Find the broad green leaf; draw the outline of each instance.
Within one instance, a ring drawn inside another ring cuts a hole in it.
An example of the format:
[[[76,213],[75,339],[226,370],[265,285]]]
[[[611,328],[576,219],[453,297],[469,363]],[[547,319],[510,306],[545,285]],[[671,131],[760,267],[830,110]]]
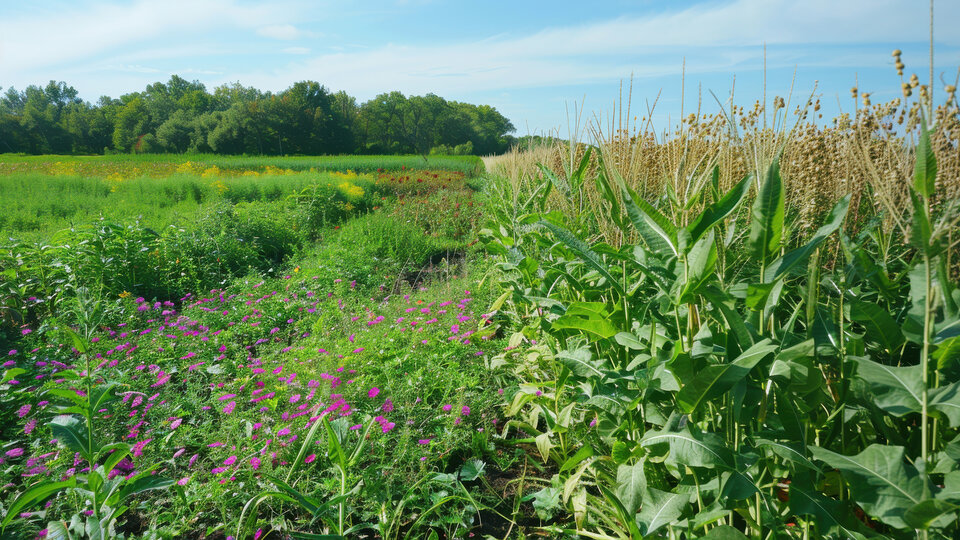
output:
[[[739,206],[748,192],[751,178],[750,176],[746,176],[718,201],[710,205],[699,215],[695,218],[687,228],[690,233],[692,243],[698,241],[703,234],[715,225],[723,220]]]
[[[690,413],[697,409],[700,405],[730,389],[738,382],[747,376],[754,367],[778,347],[768,339],[764,339],[754,345],[744,352],[732,362],[728,363],[708,366],[700,371],[693,379],[683,385],[676,397],[678,404],[683,412]]]
[[[89,540],[102,540],[104,537],[104,532],[101,524],[94,515],[87,517],[84,529]]]
[[[960,358],[960,336],[956,336],[948,339],[938,345],[932,356],[937,362],[938,369],[942,370],[956,363]]]
[[[944,475],[944,488],[936,494],[936,498],[960,504],[960,471],[955,470]]]
[[[578,377],[587,378],[604,377],[603,369],[603,361],[593,359],[593,353],[587,348],[580,348],[572,350],[567,349],[561,351],[556,354],[556,359],[565,366]]]
[[[850,304],[850,319],[863,325],[866,329],[868,338],[876,342],[881,343],[888,353],[893,354],[904,343],[904,337],[899,326],[891,315],[885,310],[876,304],[858,300],[852,300]]]
[[[703,282],[713,276],[713,270],[717,261],[717,252],[714,240],[714,232],[711,230],[703,237],[688,251],[686,262],[687,266],[686,281],[683,286],[683,290],[678,299],[681,303],[690,301],[689,295],[696,292]]]
[[[616,494],[630,516],[635,514],[640,507],[643,499],[643,494],[647,487],[646,479],[644,469],[644,463],[642,460],[632,465],[620,465],[617,470],[617,477]]]
[[[914,180],[913,184],[914,190],[925,198],[930,198],[935,192],[935,182],[937,174],[937,167],[935,155],[931,145],[929,133],[925,119],[921,118],[921,130],[919,143],[916,149],[916,160],[914,170]]]
[[[647,488],[640,511],[636,518],[636,522],[642,534],[651,535],[664,526],[675,522],[682,514],[689,503],[690,495],[686,494],[667,492],[652,488]]]
[[[0,384],[3,384],[26,372],[26,370],[19,368],[13,368],[5,371],[3,376],[0,380]]]
[[[574,468],[585,460],[594,455],[593,447],[588,444],[584,444],[576,453],[565,461],[562,465],[559,472],[563,473]]]
[[[635,197],[626,186],[622,184],[621,189],[624,207],[631,222],[651,251],[661,257],[677,256],[678,252],[675,237],[676,229],[674,225],[654,207],[641,198]]]
[[[660,455],[666,451],[668,462],[681,466],[713,468],[732,468],[733,460],[730,451],[720,437],[710,433],[704,433],[689,424],[683,425],[682,416],[674,414],[670,419],[664,429],[657,431],[652,430],[647,432],[640,441],[640,445]]]
[[[764,281],[769,283],[783,277],[796,266],[804,264],[814,252],[827,238],[841,226],[848,210],[851,195],[849,194],[841,198],[831,210],[824,224],[819,228],[805,245],[788,252],[771,263],[764,271]]]
[[[158,475],[154,475],[144,471],[140,476],[136,477],[122,488],[119,494],[118,501],[124,501],[129,497],[147,491],[152,490],[165,489],[173,485],[174,481]]]
[[[740,349],[748,347],[752,345],[754,341],[753,336],[747,327],[743,319],[738,312],[726,303],[730,298],[728,294],[714,285],[709,285],[701,292],[711,303],[715,308],[720,310],[727,325],[732,332],[728,335],[735,338]]]
[[[840,501],[825,496],[814,489],[812,482],[803,475],[796,475],[789,487],[789,508],[792,513],[799,516],[812,515],[820,525],[823,532],[841,526],[841,521],[845,509]]]
[[[59,324],[60,330],[63,333],[67,335],[72,342],[74,348],[82,354],[87,352],[88,346],[87,342],[78,334],[65,325]]]
[[[883,410],[898,417],[909,413],[921,411],[921,395],[923,386],[921,366],[899,367],[893,367],[878,363],[864,357],[851,357],[857,364],[856,376],[863,380],[869,385],[874,403]]]
[[[634,350],[642,350],[647,347],[641,342],[637,336],[629,332],[619,332],[614,337],[615,341],[620,345],[626,348]]]
[[[911,507],[905,512],[903,517],[905,522],[911,527],[915,529],[928,529],[937,521],[943,522],[942,526],[948,524],[954,518],[942,519],[956,511],[959,507],[955,504],[943,500],[933,499],[927,499]]]
[[[925,251],[929,251],[930,247],[930,241],[933,230],[923,202],[917,195],[915,191],[910,191],[911,202],[913,207],[911,219],[910,236],[910,244],[916,248]]]
[[[784,192],[781,178],[779,172],[779,157],[771,163],[762,183],[759,188],[751,213],[751,227],[747,243],[753,257],[763,262],[779,249],[782,236],[784,221]]]
[[[68,480],[60,482],[55,482],[43,481],[31,487],[21,494],[8,507],[4,508],[6,514],[0,523],[0,527],[5,527],[13,520],[19,517],[20,513],[38,503],[44,500],[48,497],[64,489],[76,487],[76,476]]]
[[[549,458],[551,449],[555,446],[550,438],[550,432],[545,432],[535,437],[535,444],[545,464]]]
[[[547,228],[565,245],[581,258],[583,262],[597,270],[607,281],[609,285],[619,292],[621,296],[625,294],[621,284],[612,276],[604,263],[602,262],[597,254],[591,250],[589,246],[565,229],[547,221],[539,221],[538,224]]]
[[[813,471],[820,471],[820,468],[807,458],[805,454],[799,449],[790,444],[770,440],[761,438],[757,438],[755,442],[758,447],[767,448],[775,454],[783,459]]]
[[[91,392],[89,406],[92,411],[97,411],[103,408],[109,403],[116,400],[116,396],[112,392],[117,383],[113,382],[109,382],[96,386]]]
[[[960,427],[960,382],[956,382],[951,384],[930,390],[929,395],[928,407],[933,410],[941,413],[949,419],[950,426],[955,428]]]
[[[79,452],[87,459],[91,458],[91,450],[88,446],[89,441],[85,429],[85,422],[74,416],[68,416],[62,415],[54,418],[49,425],[54,436],[59,442],[75,452]]]
[[[739,470],[732,470],[721,473],[721,485],[720,498],[730,500],[744,500],[753,496],[759,489],[754,482],[746,472]]]
[[[859,454],[851,456],[846,456],[815,446],[810,447],[814,457],[841,471],[856,503],[861,506],[868,515],[896,528],[906,528],[910,525],[903,519],[906,511],[923,500],[925,493],[930,493],[930,487],[914,466],[904,461],[904,447],[872,444]]]

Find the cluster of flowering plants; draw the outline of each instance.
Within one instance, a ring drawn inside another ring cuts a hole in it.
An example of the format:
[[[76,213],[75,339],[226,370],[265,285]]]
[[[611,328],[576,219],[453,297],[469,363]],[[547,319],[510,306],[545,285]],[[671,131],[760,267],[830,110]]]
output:
[[[483,316],[474,313],[469,290],[439,301],[435,292],[423,289],[383,300],[366,299],[351,282],[324,283],[296,272],[269,282],[240,282],[200,297],[189,295],[175,303],[126,298],[123,322],[94,329],[87,345],[66,344],[49,324],[32,332],[20,343],[37,345],[29,349],[6,351],[3,397],[18,407],[15,421],[4,430],[4,507],[22,510],[4,522],[10,531],[67,526],[76,500],[30,490],[39,484],[75,491],[78,478],[163,478],[165,483],[137,484],[129,494],[172,484],[185,500],[193,500],[192,492],[222,492],[222,498],[235,501],[224,520],[238,520],[242,494],[277,477],[318,489],[327,478],[315,470],[338,469],[340,505],[334,513],[337,531],[344,532],[348,498],[366,495],[340,488],[348,484],[384,490],[395,481],[384,474],[365,483],[359,463],[390,463],[397,482],[441,464],[458,437],[468,438],[487,421],[475,414],[477,391],[451,388],[439,377],[461,369],[460,362],[473,357],[480,368],[487,337]],[[331,453],[304,441],[332,444],[331,433],[350,456],[331,462]],[[118,441],[110,445],[76,447],[73,438],[82,442],[84,425],[100,441]],[[194,502],[191,519],[197,519],[212,503]],[[54,410],[55,400],[76,402]],[[371,454],[358,452],[363,444],[370,444]],[[330,426],[316,437],[321,420]]]

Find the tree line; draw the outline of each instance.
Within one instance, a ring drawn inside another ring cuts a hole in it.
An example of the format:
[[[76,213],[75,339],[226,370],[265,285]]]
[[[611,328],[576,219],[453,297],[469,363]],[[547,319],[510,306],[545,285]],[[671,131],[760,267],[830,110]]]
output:
[[[63,82],[51,81],[44,87],[32,85],[21,91],[9,87],[0,97],[0,151],[33,154],[176,153],[252,154],[273,155],[374,154],[465,154],[484,155],[504,152],[515,142],[512,123],[493,107],[446,100],[436,95],[407,96],[397,91],[381,94],[362,104],[344,91],[333,93],[316,81],[299,81],[280,93],[265,92],[236,83],[217,86],[211,94],[200,81],[188,81],[174,74],[168,82],[149,84],[144,91],[125,94],[118,99],[102,96],[95,104],[81,100],[76,89]]]

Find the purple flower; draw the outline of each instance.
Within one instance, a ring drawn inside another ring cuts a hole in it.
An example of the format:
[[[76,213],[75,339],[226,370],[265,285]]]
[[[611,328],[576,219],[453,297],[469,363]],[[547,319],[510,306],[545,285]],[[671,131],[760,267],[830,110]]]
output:
[[[30,404],[25,404],[19,408],[17,414],[19,418],[22,418],[26,416],[30,411],[32,407]]]
[[[224,465],[231,465],[236,462],[237,458],[235,455],[231,455],[224,461]]]
[[[462,408],[461,413],[464,416],[469,416],[470,412],[470,410],[469,406],[464,405]]]
[[[188,484],[191,478],[190,476],[186,476],[188,477],[184,477],[177,481],[177,485],[180,486],[184,486]]]
[[[146,439],[138,442],[134,445],[132,453],[133,457],[141,457],[144,447],[153,439]]]
[[[452,405],[448,404],[446,404],[442,406],[442,410],[445,412],[448,412],[452,410]]]
[[[378,395],[380,391],[378,387],[372,387],[368,392],[368,397],[370,398],[374,398]]]
[[[24,452],[24,448],[16,448],[6,451],[6,455],[11,458],[18,457],[22,456]]]

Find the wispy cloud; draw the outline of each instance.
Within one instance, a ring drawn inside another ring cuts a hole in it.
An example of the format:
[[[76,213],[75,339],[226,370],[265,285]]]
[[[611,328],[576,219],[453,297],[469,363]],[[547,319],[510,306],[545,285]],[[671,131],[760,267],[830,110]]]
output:
[[[303,47],[288,47],[281,50],[286,54],[299,55],[305,55],[311,52],[309,48]]]
[[[290,63],[266,72],[250,72],[243,77],[255,84],[303,79],[322,72],[325,83],[367,96],[386,90],[384,82],[408,92],[454,92],[595,83],[630,77],[657,77],[680,72],[680,55],[687,56],[686,72],[691,74],[760,69],[763,42],[771,46],[767,59],[770,68],[804,63],[827,66],[885,62],[887,57],[866,58],[852,53],[817,56],[826,47],[889,42],[892,36],[905,42],[924,41],[928,29],[925,10],[916,10],[909,0],[816,0],[801,2],[790,0],[737,0],[693,6],[687,9],[544,30],[523,37],[497,36],[478,41],[418,46],[390,44],[366,51],[325,54]],[[960,44],[960,35],[948,25],[960,18],[960,2],[941,6],[937,21],[937,34],[947,46]]]
[[[290,24],[268,25],[257,29],[257,34],[262,36],[280,40],[295,40],[303,34],[296,27]]]
[[[11,73],[64,64],[91,58],[104,52],[121,52],[160,37],[174,39],[182,34],[199,33],[213,29],[246,28],[252,29],[273,23],[283,23],[285,18],[296,16],[282,6],[252,6],[237,0],[207,0],[200,2],[189,0],[169,0],[162,2],[139,0],[130,5],[111,3],[92,6],[79,4],[55,14],[24,15],[0,19],[0,70]]]

